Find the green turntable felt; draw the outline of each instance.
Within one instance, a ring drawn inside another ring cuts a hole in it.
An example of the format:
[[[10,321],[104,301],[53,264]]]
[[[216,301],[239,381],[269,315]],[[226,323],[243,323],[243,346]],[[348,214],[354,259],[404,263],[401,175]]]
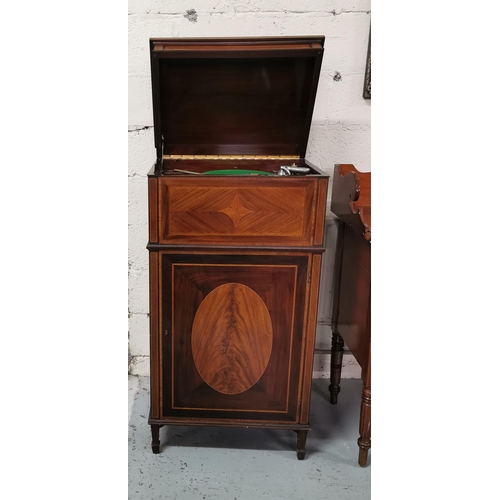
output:
[[[205,175],[274,175],[273,173],[262,171],[257,170],[239,169],[223,169],[221,170],[214,170],[206,172],[205,171]]]

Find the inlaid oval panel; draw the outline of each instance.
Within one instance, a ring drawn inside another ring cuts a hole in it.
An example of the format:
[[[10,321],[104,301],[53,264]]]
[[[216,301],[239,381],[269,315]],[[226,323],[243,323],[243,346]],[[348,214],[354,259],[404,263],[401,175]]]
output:
[[[194,318],[191,340],[193,358],[199,374],[208,385],[217,391],[226,394],[238,394],[247,390],[255,384],[263,374],[268,364],[272,349],[272,324],[269,312],[265,304],[258,294],[247,286],[236,283],[228,283],[218,287],[208,294],[201,303]]]

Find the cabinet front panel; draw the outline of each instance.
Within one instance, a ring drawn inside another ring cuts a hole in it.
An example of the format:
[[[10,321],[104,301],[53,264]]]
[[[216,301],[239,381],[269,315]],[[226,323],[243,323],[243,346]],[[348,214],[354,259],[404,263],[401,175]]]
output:
[[[199,180],[200,175],[195,178],[159,178],[159,243],[173,243],[235,245],[273,245],[306,246],[313,244],[316,215],[317,192],[318,182],[315,178],[287,179],[282,178],[248,179],[237,179],[229,176],[225,178],[204,178],[202,184]]]
[[[163,341],[162,352],[162,410],[164,416],[206,417],[263,420],[297,421],[298,416],[300,371],[306,302],[306,286],[309,257],[305,255],[224,255],[179,254],[161,253],[161,293]]]

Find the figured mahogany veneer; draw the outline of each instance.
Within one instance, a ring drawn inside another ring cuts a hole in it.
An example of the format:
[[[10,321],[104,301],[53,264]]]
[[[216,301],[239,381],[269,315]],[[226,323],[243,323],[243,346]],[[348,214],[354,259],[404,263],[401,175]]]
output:
[[[368,453],[371,445],[371,269],[371,173],[360,173],[352,164],[335,165],[334,171],[331,209],[340,219],[337,243],[334,283],[334,302],[332,316],[332,348],[331,381],[330,387],[332,404],[336,404],[340,387],[342,363],[342,354],[345,343],[361,366],[363,385],[360,420],[359,461],[360,466],[366,466]]]
[[[273,339],[273,331],[271,317],[265,303],[253,289],[239,283],[227,283],[216,288],[207,295],[199,306],[194,319],[191,338],[193,359],[200,376],[213,389],[224,394],[238,394],[246,391],[260,379],[268,365],[272,349]]]
[[[154,39],[150,42],[156,161],[148,176],[149,216],[151,409],[149,419],[154,454],[160,452],[160,427],[164,425],[207,425],[285,429],[297,431],[297,457],[303,460],[309,423],[309,409],[327,190],[329,178],[304,159],[321,64],[324,37],[272,37],[268,38],[201,39]],[[284,177],[276,175],[282,165],[310,166],[309,175]],[[207,175],[220,170],[245,169],[271,175]]]

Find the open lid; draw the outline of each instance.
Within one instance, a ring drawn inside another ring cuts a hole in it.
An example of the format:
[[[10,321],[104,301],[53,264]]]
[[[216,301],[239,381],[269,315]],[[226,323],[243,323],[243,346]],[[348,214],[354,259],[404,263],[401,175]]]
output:
[[[155,143],[158,160],[174,155],[265,155],[305,157],[323,53],[324,36],[306,37],[210,38],[174,39],[156,38],[150,40]]]

